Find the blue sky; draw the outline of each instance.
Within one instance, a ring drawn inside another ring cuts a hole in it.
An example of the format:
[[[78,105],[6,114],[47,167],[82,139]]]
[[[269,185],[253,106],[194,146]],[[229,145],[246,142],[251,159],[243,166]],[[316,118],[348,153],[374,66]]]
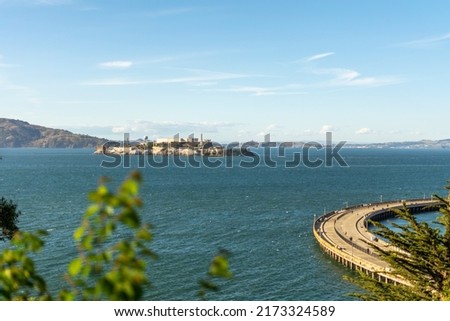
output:
[[[125,130],[135,138],[147,135],[151,138],[202,133],[216,141],[234,141],[261,140],[264,134],[271,133],[273,140],[323,140],[327,131],[333,131],[335,139],[356,142],[376,142],[450,138],[448,123],[450,116],[450,1],[395,1],[309,0],[276,1],[260,0],[149,1],[25,0],[0,0],[0,117],[20,119],[36,124],[109,138],[119,138]]]

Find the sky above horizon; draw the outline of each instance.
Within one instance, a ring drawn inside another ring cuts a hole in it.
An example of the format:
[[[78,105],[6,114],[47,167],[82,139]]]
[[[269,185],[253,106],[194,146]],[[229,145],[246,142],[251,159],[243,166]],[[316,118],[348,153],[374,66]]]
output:
[[[0,0],[0,117],[19,119],[32,123],[117,140],[127,131],[135,139],[147,135],[151,138],[202,133],[217,142],[260,140],[269,132],[275,141],[323,141],[327,131],[333,131],[334,139],[360,143],[450,138],[448,123],[450,116],[450,1],[416,1],[304,0],[280,1],[256,0],[130,1],[108,0],[98,1],[76,0]]]

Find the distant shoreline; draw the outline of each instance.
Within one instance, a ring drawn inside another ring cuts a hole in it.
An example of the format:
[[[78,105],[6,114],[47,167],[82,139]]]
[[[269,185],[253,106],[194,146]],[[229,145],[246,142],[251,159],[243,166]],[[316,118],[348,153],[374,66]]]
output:
[[[404,146],[400,147],[386,146],[376,146],[381,144],[366,145],[362,144],[360,145],[354,144],[345,145],[342,149],[358,149],[365,150],[363,149],[370,150],[450,150],[450,147],[442,146],[433,146],[429,147],[419,146]],[[96,149],[95,147],[47,147],[25,146],[19,147],[0,147],[0,150],[5,149],[22,149],[53,150],[66,150],[70,149],[79,150],[92,150],[94,153]],[[301,149],[301,147],[289,147],[295,149]]]

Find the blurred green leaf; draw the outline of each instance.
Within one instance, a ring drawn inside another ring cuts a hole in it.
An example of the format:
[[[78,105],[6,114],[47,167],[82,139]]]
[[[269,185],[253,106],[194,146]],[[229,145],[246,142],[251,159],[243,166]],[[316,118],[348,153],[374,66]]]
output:
[[[80,272],[82,267],[83,262],[81,258],[79,257],[75,259],[69,264],[68,270],[69,274],[73,277],[77,276]]]
[[[144,253],[153,253],[146,245],[151,239],[150,225],[142,224],[138,209],[143,204],[138,196],[141,179],[139,173],[132,173],[128,179],[123,182],[116,193],[111,193],[106,185],[100,185],[97,190],[89,195],[91,204],[85,214],[81,226],[74,234],[74,238],[78,243],[79,257],[68,266],[68,277],[73,291],[65,290],[59,297],[67,296],[67,293],[76,293],[76,296],[84,300],[97,300],[101,299],[116,300],[139,300],[143,293],[143,287],[149,282],[146,273],[146,265]],[[125,226],[131,232],[128,239],[118,239],[112,236],[117,229],[122,231]]]
[[[210,271],[209,272],[212,276],[217,277],[228,278],[232,277],[232,273],[229,270],[229,263],[227,258],[223,256],[219,255],[214,258],[210,267]]]
[[[75,241],[79,241],[81,239],[85,232],[85,230],[84,226],[80,226],[80,227],[76,229],[74,233],[74,237]]]

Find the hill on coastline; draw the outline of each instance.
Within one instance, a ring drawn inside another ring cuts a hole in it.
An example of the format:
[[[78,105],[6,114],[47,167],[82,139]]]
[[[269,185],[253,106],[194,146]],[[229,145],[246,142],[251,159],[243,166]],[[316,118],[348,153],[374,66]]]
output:
[[[49,128],[37,125],[33,125],[24,121],[4,118],[0,118],[0,148],[17,147],[35,147],[58,148],[93,148],[105,144],[109,140],[87,135],[75,134],[67,130]],[[442,140],[427,140],[403,142],[377,143],[362,144],[352,143],[346,143],[345,148],[383,148],[406,149],[450,149],[450,139]]]
[[[422,140],[418,141],[396,142],[381,143],[361,144],[347,144],[346,147],[349,148],[380,148],[387,149],[385,148],[396,149],[450,149],[450,139],[444,139],[442,140]]]
[[[95,148],[96,146],[104,144],[108,140],[86,135],[75,134],[66,130],[49,128],[30,124],[24,121],[2,118],[0,118],[0,148],[11,147],[36,147],[59,148]]]

